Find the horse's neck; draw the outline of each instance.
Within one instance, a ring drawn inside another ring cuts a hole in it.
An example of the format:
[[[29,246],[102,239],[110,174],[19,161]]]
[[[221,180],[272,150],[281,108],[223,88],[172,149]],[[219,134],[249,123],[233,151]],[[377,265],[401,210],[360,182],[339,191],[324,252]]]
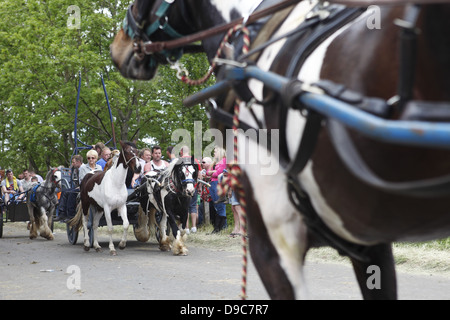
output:
[[[260,0],[248,0],[244,1],[238,0],[229,0],[225,1],[221,0],[205,0],[201,1],[195,0],[191,0],[188,5],[190,6],[190,10],[195,13],[195,21],[193,21],[194,27],[197,31],[205,30],[221,24],[230,22],[241,17],[245,17],[252,13],[262,1]],[[203,41],[203,46],[207,54],[210,59],[214,56],[223,38],[223,35],[212,37]]]
[[[177,188],[179,187],[176,176],[176,171],[174,167],[173,170],[171,170],[167,171],[167,172],[163,179],[163,182],[165,186],[169,186],[169,188],[171,183],[175,188]]]
[[[119,186],[124,185],[127,175],[128,167],[125,166],[123,162],[120,162],[116,164],[118,165],[113,165],[107,172],[106,170],[105,176],[109,176],[112,183],[113,183]]]
[[[46,180],[42,186],[43,186],[45,190],[49,190],[52,191],[56,189],[56,186],[51,182],[53,181],[50,181]]]
[[[224,23],[228,23],[235,19],[249,15],[262,1],[260,0],[248,0],[244,1],[238,0],[230,0],[226,1],[220,0],[206,0],[202,3],[200,8],[196,7],[196,10],[200,10],[203,21],[197,24],[208,28]],[[199,1],[196,0],[192,3],[196,3]]]

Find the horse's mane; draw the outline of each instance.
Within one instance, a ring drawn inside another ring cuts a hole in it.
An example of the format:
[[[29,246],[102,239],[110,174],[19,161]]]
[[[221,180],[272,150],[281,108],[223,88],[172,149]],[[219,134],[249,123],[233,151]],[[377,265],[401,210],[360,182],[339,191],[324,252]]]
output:
[[[171,172],[169,173],[173,172],[174,169],[177,164],[178,164],[179,158],[174,158],[169,164],[169,165],[166,169],[166,171]]]
[[[46,175],[45,182],[50,181],[51,179],[51,177],[55,169],[51,168],[50,169],[47,173]]]
[[[112,155],[111,157],[105,165],[104,170],[102,171],[107,171],[112,167],[114,163],[112,162],[115,160],[117,160],[117,157],[114,156],[119,155],[120,155],[120,151],[116,149],[112,151]]]
[[[137,147],[135,143],[133,142],[127,141],[123,141],[123,143],[137,149]]]

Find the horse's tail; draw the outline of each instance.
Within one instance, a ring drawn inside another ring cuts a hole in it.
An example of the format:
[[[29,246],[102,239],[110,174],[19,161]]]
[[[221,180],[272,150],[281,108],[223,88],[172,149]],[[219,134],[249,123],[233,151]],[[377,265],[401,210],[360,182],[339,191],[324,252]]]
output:
[[[77,205],[77,212],[75,216],[68,222],[70,226],[74,228],[78,231],[82,228],[83,224],[83,212],[81,202]]]

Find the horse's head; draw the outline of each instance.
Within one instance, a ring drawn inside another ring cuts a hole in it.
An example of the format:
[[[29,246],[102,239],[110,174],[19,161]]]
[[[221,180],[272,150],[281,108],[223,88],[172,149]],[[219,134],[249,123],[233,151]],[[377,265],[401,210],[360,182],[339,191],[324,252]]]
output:
[[[141,167],[137,154],[139,153],[135,144],[131,142],[126,142],[120,141],[121,147],[122,147],[122,151],[120,154],[124,155],[123,156],[119,158],[118,163],[122,163],[126,169],[129,167],[134,173],[140,173],[141,169]],[[117,156],[117,154],[114,155]]]
[[[166,41],[182,37],[181,33],[192,32],[190,26],[184,23],[184,17],[189,14],[185,9],[184,1],[164,0],[136,0],[129,8],[121,29],[116,36],[110,48],[111,56],[113,61],[124,77],[143,80],[149,80],[153,78],[159,64],[167,64],[167,59],[174,60],[179,59],[183,52],[183,49],[165,50],[149,54],[145,53],[141,46],[142,42]]]
[[[52,182],[52,183],[58,187],[60,189],[61,189],[61,185],[62,175],[60,170],[59,169],[55,169],[54,171],[53,169]]]
[[[178,182],[182,187],[182,193],[187,196],[192,197],[195,192],[195,184],[197,180],[198,174],[198,167],[193,157],[189,158],[180,158],[176,160],[176,164],[174,168],[174,173]]]
[[[46,176],[45,185],[46,183],[48,187],[53,187],[61,189],[62,186],[61,185],[62,176],[61,172],[58,168],[54,168],[54,169],[49,170]]]

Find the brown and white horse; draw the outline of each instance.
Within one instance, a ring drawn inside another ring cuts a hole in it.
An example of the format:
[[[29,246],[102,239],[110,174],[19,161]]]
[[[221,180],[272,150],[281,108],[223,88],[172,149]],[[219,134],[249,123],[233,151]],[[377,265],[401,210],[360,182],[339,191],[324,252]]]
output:
[[[84,233],[84,250],[89,252],[90,244],[88,230],[88,222],[90,209],[92,210],[93,236],[94,241],[93,245],[96,251],[101,251],[97,236],[97,231],[100,219],[105,214],[110,239],[109,243],[110,255],[117,255],[112,238],[113,226],[111,216],[111,212],[116,208],[123,221],[123,235],[118,248],[123,249],[126,247],[127,235],[129,224],[127,213],[126,202],[128,194],[125,182],[129,168],[136,173],[140,172],[140,164],[138,160],[136,147],[132,142],[120,142],[123,151],[114,153],[111,169],[104,171],[99,171],[87,174],[83,179],[80,186],[80,197],[81,201],[76,215],[70,222],[70,226],[80,229],[83,227]]]
[[[396,278],[391,243],[395,241],[421,241],[450,236],[450,210],[447,196],[431,195],[420,197],[404,194],[400,195],[366,184],[352,174],[338,155],[325,125],[318,137],[314,151],[301,172],[290,178],[283,172],[279,154],[270,153],[270,163],[280,167],[276,174],[266,175],[261,172],[268,163],[246,164],[244,153],[240,162],[243,172],[241,182],[245,189],[249,223],[250,249],[254,263],[271,297],[275,299],[298,298],[305,293],[302,273],[305,256],[310,247],[322,245],[338,247],[340,252],[350,256],[363,297],[367,299],[392,299],[397,297]],[[327,38],[304,50],[308,54],[292,64],[300,43],[305,43],[312,32],[295,33],[263,48],[256,63],[260,68],[312,83],[322,79],[331,80],[366,96],[388,99],[397,95],[399,84],[410,81],[398,73],[402,69],[400,29],[394,22],[397,18],[403,20],[411,7],[403,5],[409,1],[393,0],[390,6],[380,6],[380,16],[374,18],[373,11],[362,11],[334,29],[328,31]],[[112,59],[124,77],[147,80],[154,78],[158,63],[165,63],[167,56],[178,56],[180,51],[159,52],[143,56],[138,37],[154,42],[172,40],[175,36],[166,33],[168,26],[183,34],[189,34],[214,27],[240,17],[247,17],[255,10],[274,2],[255,0],[245,1],[231,0],[137,1],[128,13],[139,23],[145,22],[143,31],[129,32],[131,22],[124,23],[126,30],[120,30],[111,46]],[[416,0],[411,2],[422,4],[417,21],[405,28],[417,29],[416,57],[407,69],[416,76],[411,83],[410,98],[433,101],[450,101],[450,5],[441,0]],[[396,183],[444,176],[450,174],[450,155],[448,151],[388,144],[374,141],[354,132],[350,132],[352,140],[371,169],[384,179]],[[303,113],[291,108],[287,110],[286,122],[280,122],[281,112],[274,100],[266,99],[264,85],[255,79],[246,83],[256,101],[265,101],[265,107],[254,103],[251,108],[241,107],[240,120],[255,128],[261,128],[285,130],[285,148],[288,159],[294,159],[299,147],[306,121]],[[278,22],[272,23],[272,32],[265,40],[288,34],[311,16],[322,15],[327,22],[328,8],[317,7],[317,1],[299,1]],[[310,223],[288,190],[291,179],[308,201],[303,209],[317,212],[317,217]],[[267,153],[266,147],[240,133],[239,145],[262,154]],[[224,34],[203,40],[204,50],[212,60]],[[380,288],[368,288],[367,283],[372,265],[379,266]],[[156,20],[165,21],[164,26],[146,36],[144,30]],[[163,3],[173,3],[160,20],[154,15]],[[345,245],[341,247],[321,234],[324,229]],[[251,28],[251,40],[254,41],[263,24]],[[402,116],[401,109],[392,111],[390,116],[397,118]],[[241,39],[239,36],[234,44],[239,49]],[[354,0],[354,4],[365,5],[365,1]],[[379,29],[372,19],[379,19]]]

